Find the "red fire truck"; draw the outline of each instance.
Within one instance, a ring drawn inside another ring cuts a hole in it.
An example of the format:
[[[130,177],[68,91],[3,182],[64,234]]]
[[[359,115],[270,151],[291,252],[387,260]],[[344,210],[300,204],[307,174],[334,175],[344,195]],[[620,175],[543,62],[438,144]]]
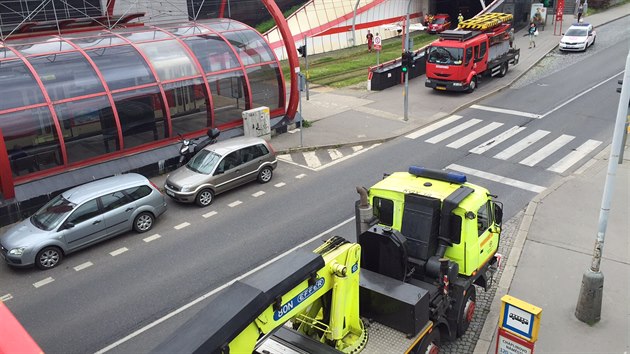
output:
[[[432,43],[426,50],[426,78],[425,86],[438,90],[474,92],[481,76],[505,76],[510,65],[518,64],[520,49],[511,48],[509,44],[509,32],[512,15],[500,13],[489,13],[461,22],[456,30],[448,30],[441,33],[440,38]]]

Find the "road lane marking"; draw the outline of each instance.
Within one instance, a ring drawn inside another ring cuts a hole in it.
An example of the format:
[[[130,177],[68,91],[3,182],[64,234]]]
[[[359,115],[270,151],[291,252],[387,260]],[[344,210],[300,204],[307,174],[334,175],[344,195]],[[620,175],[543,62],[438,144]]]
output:
[[[493,122],[461,138],[447,145],[447,147],[453,148],[457,149],[481,137],[502,126],[504,123]]]
[[[305,174],[300,174],[294,177],[297,179],[301,179],[307,175]]]
[[[184,222],[178,225],[174,226],[174,229],[179,230],[184,228],[190,226],[190,223],[188,222]]]
[[[353,149],[355,152],[351,154],[335,160],[329,163],[318,168],[312,169],[315,171],[320,171],[324,169],[342,162],[346,160],[368,151],[372,149],[381,145],[381,143],[377,143],[365,148],[362,147],[364,146],[360,146],[361,149],[355,150],[353,146]]]
[[[558,173],[562,173],[579,161],[599,146],[603,142],[595,140],[588,140],[576,149],[547,169],[550,171]]]
[[[584,91],[568,100],[561,104],[557,106],[543,115],[541,118],[543,118],[558,110],[568,104],[602,85],[624,73],[625,70],[624,70],[608,78]]]
[[[528,157],[519,162],[521,164],[532,167],[546,158],[561,148],[576,137],[568,135],[563,134],[545,146],[535,152]]]
[[[5,302],[13,298],[14,297],[10,294],[6,294],[1,297],[0,296],[0,301]]]
[[[476,154],[481,154],[487,151],[525,129],[525,127],[515,126],[506,131],[491,139],[485,142],[468,151]]]
[[[74,267],[74,270],[78,272],[79,271],[83,270],[93,265],[93,263],[88,261],[89,262],[86,262]]]
[[[154,234],[154,235],[144,238],[143,241],[147,243],[158,239],[162,236],[158,234]]]
[[[543,115],[532,113],[501,108],[478,105],[473,105],[469,107],[471,108],[481,110],[489,111],[493,112],[506,114],[511,115],[521,116],[529,118],[539,119],[543,117]]]
[[[219,213],[215,211],[211,211],[202,215],[204,218],[208,218],[213,216]]]
[[[117,347],[122,344],[139,335],[180,313],[203,301],[232,284],[256,272],[283,257],[293,252],[299,248],[303,247],[312,242],[318,240],[323,236],[337,229],[354,220],[356,218],[352,217],[328,229],[308,240],[281,254],[251,270],[220,286],[175,310],[128,335],[102,349],[97,351],[95,354],[102,354]]]
[[[328,153],[331,159],[331,160],[335,160],[340,158],[344,156],[343,155],[338,149],[328,149]]]
[[[471,119],[467,121],[446,131],[424,141],[428,143],[435,144],[450,137],[471,127],[483,121],[479,119]]]
[[[282,182],[275,184],[274,186],[278,188],[280,188],[286,185],[286,183]]]
[[[33,283],[33,286],[36,288],[38,288],[45,285],[50,283],[54,281],[55,280],[51,277],[49,277],[35,283]]]
[[[550,133],[549,131],[538,130],[514,144],[501,152],[495,155],[494,158],[500,159],[502,160],[506,160],[513,156],[521,151],[544,137]]]
[[[355,153],[363,149],[363,146],[361,145],[354,145],[356,146],[352,146],[352,149],[354,153]]]
[[[127,249],[129,248],[123,247],[111,252],[110,253],[111,256],[116,256],[121,254],[129,250]]]
[[[263,191],[259,191],[257,192],[252,194],[252,196],[257,198],[258,197],[263,195],[266,193]]]
[[[462,118],[464,116],[456,115],[452,115],[448,117],[435,123],[416,131],[409,134],[405,135],[406,138],[412,139],[416,139],[421,136],[425,135]]]
[[[316,168],[321,166],[322,164],[318,157],[316,156],[316,152],[314,151],[310,151],[308,152],[304,152],[303,155],[305,159],[306,164],[311,168]]]
[[[291,155],[292,154],[281,154],[283,155],[278,155],[277,158],[283,160],[287,162],[293,162]]]
[[[467,175],[471,175],[485,179],[515,187],[526,190],[531,191],[535,193],[540,193],[547,188],[540,186],[494,174],[470,168],[455,164],[452,164],[446,167],[446,169],[451,169],[463,173]]]
[[[232,208],[237,206],[243,203],[241,202],[243,201],[238,200],[228,204],[229,207]]]

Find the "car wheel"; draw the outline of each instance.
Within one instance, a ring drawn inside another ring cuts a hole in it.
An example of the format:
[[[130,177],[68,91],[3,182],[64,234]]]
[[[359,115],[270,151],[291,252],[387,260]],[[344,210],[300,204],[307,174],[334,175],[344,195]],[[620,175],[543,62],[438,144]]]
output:
[[[51,247],[46,247],[39,252],[38,253],[35,260],[36,265],[39,269],[44,270],[52,269],[60,263],[63,257],[63,253],[58,247],[50,246]]]
[[[501,66],[498,76],[500,77],[504,77],[507,74],[508,70],[508,63],[506,62],[504,62]]]
[[[154,217],[151,213],[147,212],[141,212],[134,220],[133,226],[135,231],[139,233],[143,233],[149,231],[153,226],[155,219]]]
[[[212,190],[208,189],[202,189],[197,195],[195,201],[198,206],[205,207],[209,205],[213,202],[214,198],[214,193]]]
[[[268,182],[272,179],[273,173],[273,172],[272,168],[267,166],[260,170],[260,171],[257,178],[259,182],[263,184]]]
[[[477,86],[477,80],[476,76],[472,78],[467,91],[469,93],[473,93]]]

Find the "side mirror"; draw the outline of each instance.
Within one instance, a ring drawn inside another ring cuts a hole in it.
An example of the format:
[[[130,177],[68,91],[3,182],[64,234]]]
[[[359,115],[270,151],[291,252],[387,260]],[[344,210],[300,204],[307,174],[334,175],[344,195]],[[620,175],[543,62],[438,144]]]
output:
[[[72,222],[66,222],[61,229],[61,230],[70,229],[74,227],[76,225]]]
[[[494,207],[494,217],[495,223],[499,225],[500,227],[502,224],[503,212],[502,208],[502,204],[498,202],[495,202]]]

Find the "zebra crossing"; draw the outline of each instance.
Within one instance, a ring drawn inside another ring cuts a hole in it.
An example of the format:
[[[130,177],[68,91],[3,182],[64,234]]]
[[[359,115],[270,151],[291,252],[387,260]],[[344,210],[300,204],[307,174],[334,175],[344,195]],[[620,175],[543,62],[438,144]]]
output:
[[[312,151],[300,152],[278,155],[277,158],[282,161],[309,169],[315,171],[319,171],[356,156],[372,149],[380,145],[380,143],[376,143],[368,146],[358,145],[338,148],[322,149]]]
[[[539,147],[517,163],[531,167],[537,166],[544,161],[548,162],[550,156],[573,141],[577,137],[566,134],[562,134],[556,137],[549,131],[519,126],[512,126],[506,127],[504,123],[496,122],[488,122],[474,118],[461,122],[462,116],[458,115],[453,115],[433,124],[408,134],[404,137],[411,139],[423,138],[426,143],[437,144],[466,131],[471,132],[445,145],[450,148],[458,149],[482,139],[484,141],[467,150],[474,154],[492,154],[491,149],[498,150],[499,144],[502,148],[491,157],[502,160],[508,160],[539,142],[545,142],[545,146]],[[565,172],[600,146],[602,142],[597,140],[589,139],[546,169],[546,170],[560,174]],[[497,135],[487,138],[492,133]],[[439,132],[441,128],[447,129]],[[525,133],[525,137],[519,137]],[[511,143],[515,139],[519,139]]]

